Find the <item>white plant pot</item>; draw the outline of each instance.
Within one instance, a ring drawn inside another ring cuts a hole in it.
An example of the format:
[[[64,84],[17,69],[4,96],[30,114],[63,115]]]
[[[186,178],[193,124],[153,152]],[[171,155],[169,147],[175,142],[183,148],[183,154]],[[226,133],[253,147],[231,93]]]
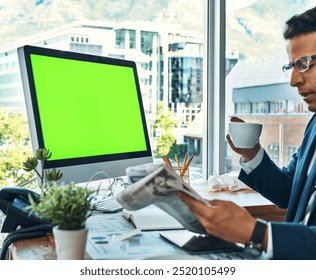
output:
[[[57,258],[59,260],[80,260],[84,259],[85,250],[87,239],[88,229],[72,230],[61,230],[56,225],[53,229],[53,232],[55,243]]]

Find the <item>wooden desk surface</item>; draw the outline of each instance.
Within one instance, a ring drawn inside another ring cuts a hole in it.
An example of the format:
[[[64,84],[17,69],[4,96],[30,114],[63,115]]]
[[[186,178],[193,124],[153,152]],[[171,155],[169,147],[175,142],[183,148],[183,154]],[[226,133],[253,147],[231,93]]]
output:
[[[277,207],[267,200],[263,198],[260,194],[253,192],[241,192],[235,193],[223,192],[218,193],[209,193],[202,195],[205,196],[209,199],[219,199],[230,200],[242,206],[250,212],[253,216],[257,218],[261,218],[267,221],[284,221],[285,219],[286,210]],[[52,234],[48,235],[48,236],[30,240],[20,240],[15,242],[11,247],[11,255],[12,259],[17,260],[28,259],[47,260],[56,259],[54,240]],[[85,255],[85,259],[89,259],[89,255]]]
[[[56,259],[54,239],[52,234],[48,234],[47,236],[34,239],[26,240],[20,240],[15,242],[11,247],[11,258],[15,260],[52,260]]]
[[[237,192],[216,192],[208,191],[202,183],[201,185],[196,187],[196,189],[201,196],[209,200],[217,199],[224,200],[228,200],[234,202],[240,206],[244,207],[249,212],[250,212],[253,217],[263,219],[267,221],[285,221],[286,211],[288,210],[279,208],[271,202],[258,193],[256,192],[241,191]]]

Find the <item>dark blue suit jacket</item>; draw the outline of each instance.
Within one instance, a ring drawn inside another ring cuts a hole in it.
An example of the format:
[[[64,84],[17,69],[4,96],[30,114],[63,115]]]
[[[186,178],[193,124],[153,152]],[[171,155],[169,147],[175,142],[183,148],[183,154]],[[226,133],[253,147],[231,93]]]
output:
[[[281,208],[287,208],[286,222],[272,222],[273,256],[274,259],[316,259],[316,199],[314,200],[311,214],[307,226],[298,223],[303,219],[306,207],[312,190],[316,181],[316,161],[307,177],[307,171],[316,147],[316,113],[314,115],[307,126],[301,146],[287,167],[280,168],[273,163],[265,151],[263,159],[257,168],[247,175],[242,169],[239,175],[239,179],[260,193]]]

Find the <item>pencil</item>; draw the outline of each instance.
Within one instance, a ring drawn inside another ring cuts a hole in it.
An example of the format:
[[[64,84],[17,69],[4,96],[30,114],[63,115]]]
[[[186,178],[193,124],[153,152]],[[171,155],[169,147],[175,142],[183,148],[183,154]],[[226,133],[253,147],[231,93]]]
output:
[[[185,158],[184,156],[184,161],[183,166],[185,166],[187,161],[188,154],[186,152]]]
[[[183,168],[182,172],[181,172],[180,176],[183,177],[188,169],[191,162],[193,160],[194,154],[189,158],[189,159],[186,164]]]
[[[173,167],[168,157],[166,156],[162,156],[162,158],[167,165],[171,168],[173,169]]]

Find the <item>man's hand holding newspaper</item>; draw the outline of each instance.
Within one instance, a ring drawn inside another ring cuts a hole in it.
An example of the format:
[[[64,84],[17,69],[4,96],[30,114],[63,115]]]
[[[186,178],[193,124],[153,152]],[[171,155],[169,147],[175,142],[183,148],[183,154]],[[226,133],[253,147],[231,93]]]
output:
[[[207,234],[204,228],[194,215],[190,212],[188,208],[176,195],[177,192],[182,191],[196,199],[201,201],[207,204],[209,202],[204,199],[188,185],[184,182],[182,178],[178,175],[170,168],[165,165],[158,165],[157,169],[143,178],[133,184],[118,194],[116,198],[127,210],[138,210],[151,204],[155,205],[175,218],[185,228],[193,232],[204,234]]]

